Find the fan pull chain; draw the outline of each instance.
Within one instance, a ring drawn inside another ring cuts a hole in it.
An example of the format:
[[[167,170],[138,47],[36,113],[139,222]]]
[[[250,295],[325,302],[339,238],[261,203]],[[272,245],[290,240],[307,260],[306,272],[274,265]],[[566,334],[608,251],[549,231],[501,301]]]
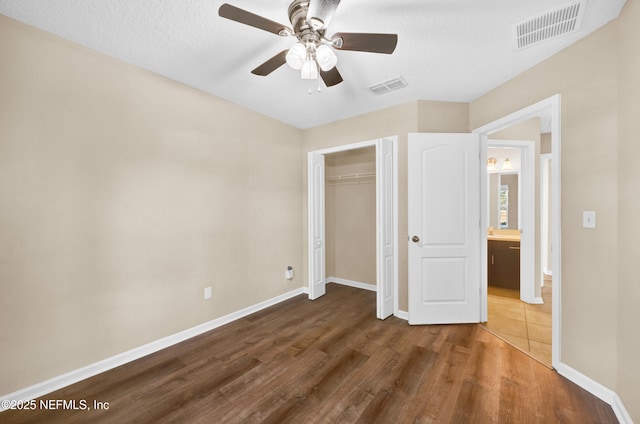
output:
[[[309,95],[313,94],[314,91],[312,87],[312,82],[315,80],[309,80],[309,87],[307,91]],[[322,92],[322,88],[319,77],[317,80],[316,80],[318,84],[317,89],[317,93]]]

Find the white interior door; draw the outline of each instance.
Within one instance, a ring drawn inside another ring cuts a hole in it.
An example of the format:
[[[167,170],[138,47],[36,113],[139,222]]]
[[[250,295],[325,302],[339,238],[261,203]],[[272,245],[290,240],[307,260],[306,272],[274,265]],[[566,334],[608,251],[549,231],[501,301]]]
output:
[[[376,181],[377,211],[376,215],[377,225],[377,315],[378,319],[384,319],[393,314],[395,301],[394,297],[395,291],[394,283],[395,279],[395,258],[396,244],[395,217],[396,213],[395,206],[396,190],[394,184],[394,150],[393,141],[389,139],[380,139],[376,144]]]
[[[408,215],[409,243],[408,251],[409,271],[409,324],[461,323],[480,322],[480,209],[479,136],[475,134],[409,134],[408,145]]]
[[[308,196],[309,220],[308,224],[309,250],[309,299],[316,299],[326,293],[325,280],[325,198],[324,155],[316,152],[310,152],[308,156]]]

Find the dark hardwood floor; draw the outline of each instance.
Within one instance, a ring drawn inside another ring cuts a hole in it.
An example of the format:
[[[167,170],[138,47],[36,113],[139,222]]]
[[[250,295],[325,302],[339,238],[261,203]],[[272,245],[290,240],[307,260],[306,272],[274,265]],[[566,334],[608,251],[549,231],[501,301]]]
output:
[[[64,410],[6,411],[0,415],[0,422],[5,423],[349,423],[617,423],[616,418],[610,406],[477,325],[409,326],[405,321],[392,317],[382,321],[375,319],[375,293],[331,284],[324,297],[312,302],[300,296],[154,354],[50,394],[45,399],[86,401],[89,410]],[[94,410],[94,401],[108,402],[108,410]]]

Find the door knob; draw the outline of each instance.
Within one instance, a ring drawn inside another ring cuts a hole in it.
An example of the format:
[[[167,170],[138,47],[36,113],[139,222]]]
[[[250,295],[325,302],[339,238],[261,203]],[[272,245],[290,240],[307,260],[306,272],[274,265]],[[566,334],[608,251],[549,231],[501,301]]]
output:
[[[412,235],[411,241],[415,243],[417,243],[421,240],[420,239],[418,236],[414,235],[413,237]]]

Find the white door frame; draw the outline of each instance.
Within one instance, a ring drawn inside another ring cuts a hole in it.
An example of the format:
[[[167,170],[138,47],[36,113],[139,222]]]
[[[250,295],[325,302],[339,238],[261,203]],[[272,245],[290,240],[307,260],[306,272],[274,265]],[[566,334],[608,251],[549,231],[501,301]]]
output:
[[[557,370],[561,365],[561,304],[562,300],[561,243],[561,134],[561,94],[557,94],[476,129],[472,132],[480,134],[484,144],[490,134],[499,131],[524,120],[550,113],[551,117],[551,137],[552,151],[551,155],[552,183],[551,203],[552,229],[552,240],[553,250],[552,254],[553,272],[552,307],[552,364]],[[481,284],[481,312],[483,321],[487,321],[487,284]],[[482,185],[486,187],[486,172],[483,168],[480,176]],[[484,149],[484,158],[480,157],[486,165],[486,149]],[[486,215],[486,209],[481,209],[481,214]],[[486,249],[486,234],[485,232],[484,248]],[[486,279],[486,274],[482,277]]]
[[[536,296],[535,261],[535,143],[531,141],[505,140],[495,140],[482,137],[481,144],[481,157],[485,155],[483,163],[486,163],[487,147],[512,148],[518,148],[521,152],[521,167],[518,182],[520,189],[518,193],[519,213],[519,227],[522,231],[521,236],[520,265],[520,299],[524,302],[532,304],[543,304],[541,296]],[[481,284],[487,284],[487,234],[483,231],[483,237],[480,257],[485,260],[481,260]],[[481,187],[481,210],[485,211],[481,216],[482,223],[481,228],[489,228],[489,217],[485,215],[489,207],[487,203],[488,195],[486,182]]]
[[[393,293],[393,315],[398,314],[398,182],[398,136],[383,138],[308,152],[308,229],[308,262],[309,298],[313,300],[323,295],[326,282],[324,232],[325,227],[324,200],[325,183],[324,178],[324,160],[317,160],[322,156],[333,153],[343,152],[372,146],[376,146],[376,275],[377,306],[376,311],[377,316],[382,319],[389,315],[384,313],[382,293],[382,286],[384,279],[381,265],[385,259],[385,247],[382,242],[385,238],[382,233],[384,225],[381,225],[381,213],[385,207],[384,200],[392,196],[392,207],[393,221],[392,225],[393,251],[393,283],[391,289]],[[392,181],[382,181],[383,177],[380,173],[380,165],[385,158],[381,148],[382,139],[391,141],[393,147],[392,172]],[[322,243],[318,244],[317,238],[313,236],[314,232],[321,233]]]
[[[552,275],[552,263],[549,267],[548,255],[552,247],[549,242],[549,231],[550,221],[549,216],[551,212],[549,204],[550,188],[549,184],[553,181],[553,177],[550,173],[550,169],[552,161],[552,156],[550,153],[540,154],[540,194],[541,198],[540,209],[541,250],[541,287],[544,287],[544,281],[545,275]]]

